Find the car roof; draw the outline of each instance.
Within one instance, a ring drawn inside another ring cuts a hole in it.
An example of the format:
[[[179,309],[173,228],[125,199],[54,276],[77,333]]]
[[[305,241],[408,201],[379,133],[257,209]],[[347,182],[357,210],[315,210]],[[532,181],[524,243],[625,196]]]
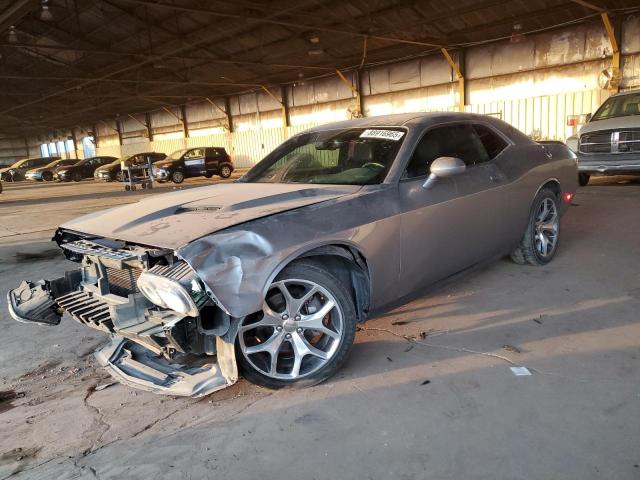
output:
[[[634,89],[632,90],[631,90],[620,92],[610,96],[610,98],[613,97],[623,96],[640,93],[640,89]]]
[[[309,129],[307,132],[316,132],[335,129],[358,128],[378,127],[387,126],[404,126],[408,127],[423,126],[430,124],[457,121],[481,120],[486,121],[493,121],[493,117],[469,113],[451,112],[418,112],[414,113],[393,114],[361,118],[326,124]]]

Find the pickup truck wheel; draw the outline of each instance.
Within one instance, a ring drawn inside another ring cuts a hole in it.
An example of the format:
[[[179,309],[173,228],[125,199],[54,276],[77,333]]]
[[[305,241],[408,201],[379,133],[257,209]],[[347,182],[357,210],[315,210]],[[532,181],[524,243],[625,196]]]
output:
[[[230,167],[227,165],[223,165],[220,170],[220,177],[225,179],[230,177],[232,172]]]
[[[174,183],[179,184],[183,182],[185,178],[184,173],[178,170],[175,171],[171,173],[171,179]]]
[[[560,209],[558,197],[553,191],[545,188],[539,192],[533,202],[526,231],[521,242],[511,254],[511,258],[515,263],[523,265],[527,264],[536,266],[548,264],[555,255],[558,245],[560,230]]]
[[[589,183],[590,177],[590,175],[585,173],[579,173],[578,176],[578,182],[580,186],[585,186]]]
[[[276,278],[268,290],[262,310],[244,318],[240,326],[236,343],[238,364],[243,375],[251,382],[268,388],[303,387],[314,385],[331,377],[345,361],[353,343],[356,329],[356,310],[352,299],[344,285],[318,264],[311,261],[299,261],[285,268]]]

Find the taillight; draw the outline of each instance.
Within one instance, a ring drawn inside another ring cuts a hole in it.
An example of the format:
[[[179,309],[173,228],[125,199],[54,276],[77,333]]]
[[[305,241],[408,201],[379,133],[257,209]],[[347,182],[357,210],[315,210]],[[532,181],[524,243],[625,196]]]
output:
[[[573,193],[568,192],[563,194],[563,199],[566,203],[570,203],[574,197],[574,193]]]

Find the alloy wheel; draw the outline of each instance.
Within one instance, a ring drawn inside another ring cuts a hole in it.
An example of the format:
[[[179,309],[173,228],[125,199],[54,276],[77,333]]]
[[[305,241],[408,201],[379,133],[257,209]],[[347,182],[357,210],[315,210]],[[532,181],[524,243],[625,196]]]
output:
[[[287,279],[273,283],[268,291],[261,311],[245,318],[239,330],[239,345],[243,356],[257,371],[271,378],[285,380],[294,380],[311,375],[319,370],[331,360],[340,346],[344,330],[344,317],[338,302],[327,289],[309,280]]]
[[[559,217],[556,205],[552,199],[547,197],[543,199],[538,208],[536,214],[534,235],[536,251],[542,258],[546,258],[553,254],[557,244],[559,227]]]

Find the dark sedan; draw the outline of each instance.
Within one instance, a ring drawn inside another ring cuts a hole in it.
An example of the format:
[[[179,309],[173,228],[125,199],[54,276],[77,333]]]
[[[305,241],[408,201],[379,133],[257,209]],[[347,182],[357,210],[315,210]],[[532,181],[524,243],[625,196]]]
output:
[[[125,165],[132,166],[143,166],[147,164],[149,160],[153,163],[163,160],[167,157],[165,153],[151,152],[143,152],[119,159],[115,159],[111,162],[97,169],[93,175],[95,180],[105,181],[109,182],[114,181],[122,181],[121,163],[122,165],[123,161]]]
[[[79,265],[56,280],[23,283],[9,294],[10,314],[18,321],[58,325],[65,310],[77,322],[112,334],[112,342],[97,352],[98,361],[125,384],[174,395],[202,395],[235,383],[240,372],[250,381],[272,388],[312,385],[331,377],[345,361],[354,341],[357,324],[438,282],[507,254],[515,263],[538,266],[550,263],[558,251],[562,216],[568,209],[577,185],[577,162],[564,145],[535,143],[510,125],[491,117],[458,113],[419,113],[357,119],[318,127],[294,136],[273,151],[235,183],[224,183],[154,196],[137,203],[93,213],[62,225],[54,237],[67,258]]]
[[[58,180],[67,182],[72,181],[80,181],[87,178],[92,178],[96,169],[112,162],[117,158],[108,156],[100,156],[83,159],[71,166],[63,166],[56,169],[53,176]]]

